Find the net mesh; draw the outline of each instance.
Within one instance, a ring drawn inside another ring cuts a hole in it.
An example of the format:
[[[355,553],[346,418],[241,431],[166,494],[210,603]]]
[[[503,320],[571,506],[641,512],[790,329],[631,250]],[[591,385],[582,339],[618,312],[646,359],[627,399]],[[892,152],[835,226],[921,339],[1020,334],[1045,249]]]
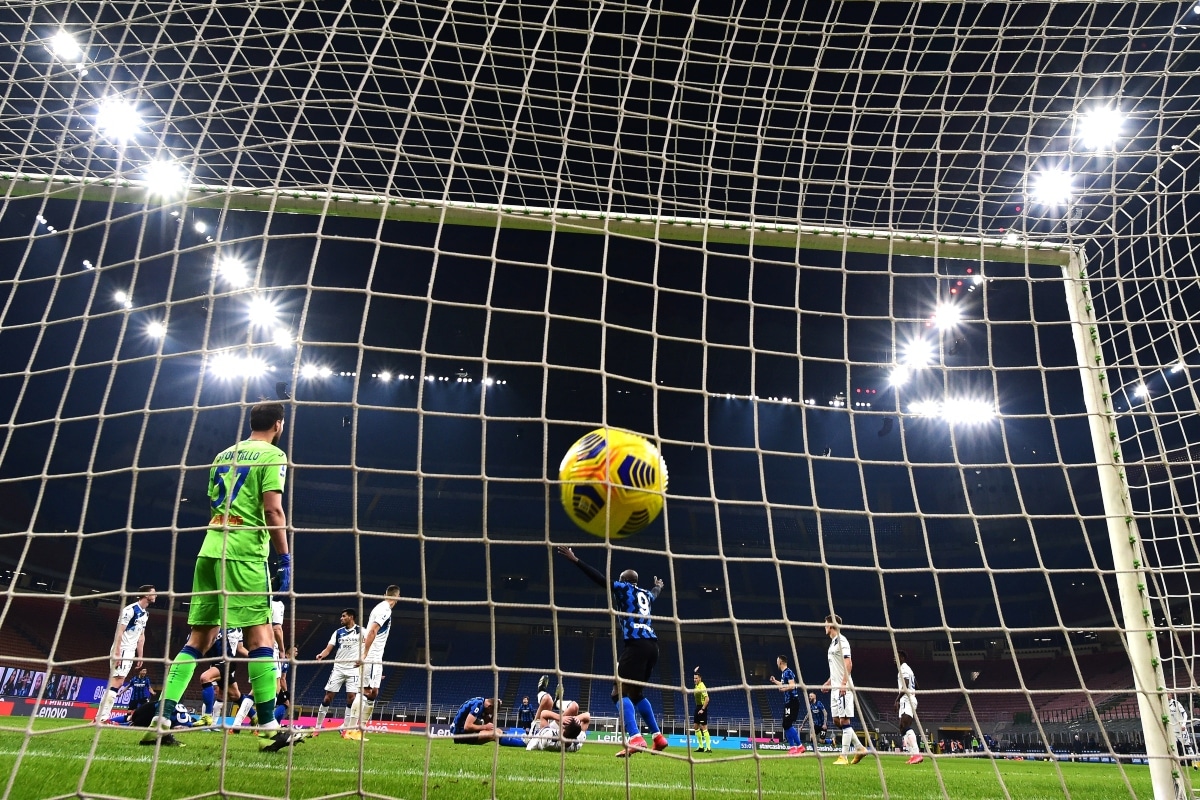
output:
[[[808,769],[816,792],[956,794],[957,743],[997,757],[1058,757],[1041,779],[980,763],[965,791],[975,795],[1168,796],[1187,791],[1191,720],[1167,713],[1167,691],[1190,718],[1194,691],[1195,473],[1198,273],[1190,245],[1197,166],[1193,9],[1182,3],[773,3],[762,9],[698,2],[683,12],[616,3],[11,2],[0,9],[6,53],[0,108],[0,415],[1,712],[8,796],[414,795],[467,775],[489,793],[635,792],[642,784],[676,797],[746,784],[763,796],[787,791],[777,654],[828,707],[825,615],[840,614],[853,649],[857,734],[880,753],[877,769],[827,783],[820,772],[843,746],[839,729]],[[194,556],[209,518],[206,490],[212,456],[246,434],[248,406],[266,397],[286,402],[287,510],[297,567],[284,638],[299,647],[291,684],[293,712],[311,726],[329,669],[315,660],[348,606],[363,620],[390,583],[402,587],[372,735],[409,767],[387,772],[320,739],[288,752],[267,784],[239,739],[188,733],[195,761],[221,765],[204,779],[175,780],[176,754],[146,747],[136,768],[116,768],[134,737],[66,719],[91,719],[108,677],[117,614],[147,582],[158,587],[143,657],[157,687],[184,639]],[[558,503],[558,461],[574,439],[600,425],[638,432],[659,445],[672,474],[664,517],[634,539],[600,542],[575,529]],[[663,765],[599,766],[621,735],[608,691],[623,644],[608,598],[552,552],[561,543],[613,578],[629,567],[667,582],[654,608],[661,655],[645,693],[672,742]],[[381,730],[441,734],[466,698],[498,696],[504,725],[544,673],[593,714],[593,740],[562,772],[503,748],[477,762],[445,742]],[[903,648],[918,678],[917,733],[931,768],[902,779],[895,654]],[[729,763],[703,770],[690,674],[699,664],[711,695],[709,730]],[[1113,523],[1129,529],[1134,567],[1114,566]],[[1064,761],[1080,757],[1115,762],[1087,775]],[[1089,425],[1101,416],[1115,427],[1112,440]]]

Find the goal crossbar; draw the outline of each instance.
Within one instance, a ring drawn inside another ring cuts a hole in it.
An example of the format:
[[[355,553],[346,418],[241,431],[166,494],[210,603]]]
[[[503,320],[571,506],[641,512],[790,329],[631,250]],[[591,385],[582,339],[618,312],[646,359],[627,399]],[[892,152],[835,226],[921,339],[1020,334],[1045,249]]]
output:
[[[169,204],[190,207],[393,220],[399,221],[615,235],[675,241],[772,247],[1033,264],[1067,267],[1075,248],[1063,243],[897,231],[893,230],[815,226],[772,221],[668,216],[456,201],[444,201],[373,194],[338,192],[322,189],[248,187],[191,184],[169,199]],[[0,171],[0,191],[6,197],[42,196],[47,198],[144,205],[153,199],[150,186],[139,180]]]

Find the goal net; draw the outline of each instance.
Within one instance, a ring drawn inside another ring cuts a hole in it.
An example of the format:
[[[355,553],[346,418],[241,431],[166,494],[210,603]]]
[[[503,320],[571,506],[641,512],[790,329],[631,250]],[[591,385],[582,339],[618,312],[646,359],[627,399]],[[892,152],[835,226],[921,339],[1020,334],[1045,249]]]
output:
[[[761,7],[570,2],[258,2],[11,2],[1,7],[0,184],[0,757],[5,797],[657,796],[754,795],[1002,797],[1190,797],[1194,752],[1197,459],[1198,271],[1190,243],[1197,173],[1192,8],[1180,3],[779,3]],[[157,693],[187,637],[194,562],[210,519],[209,470],[215,455],[248,434],[252,404],[283,403],[288,535],[296,569],[282,624],[291,724],[327,735],[263,756],[252,734],[225,737],[251,666],[243,652],[218,679],[216,708],[196,677],[181,699],[196,723],[178,751],[117,724],[141,665]],[[559,505],[558,463],[576,438],[601,426],[635,432],[657,444],[671,471],[664,514],[627,540],[588,537]],[[667,750],[614,761],[627,733],[609,693],[625,643],[610,594],[554,552],[560,544],[614,581],[628,568],[665,584],[651,611],[660,655],[648,678],[624,686],[647,699]],[[541,676],[592,716],[584,748],[555,756],[446,740],[464,702],[493,697],[497,729],[527,728],[521,699],[537,704]],[[349,744],[335,735],[352,697],[326,686],[344,608],[363,626],[390,584],[399,586],[378,694]],[[836,613],[851,649],[852,722],[835,725],[825,618]],[[142,649],[114,680],[124,609],[155,587]],[[795,674],[801,756],[786,728],[781,655]],[[899,653],[916,674],[914,722],[898,714]],[[707,735],[697,721],[696,673],[707,687]]]

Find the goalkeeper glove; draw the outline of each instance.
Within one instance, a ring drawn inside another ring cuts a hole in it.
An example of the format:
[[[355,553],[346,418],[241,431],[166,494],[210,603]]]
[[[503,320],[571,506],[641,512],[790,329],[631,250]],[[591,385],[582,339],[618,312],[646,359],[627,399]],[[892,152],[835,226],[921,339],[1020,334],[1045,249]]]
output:
[[[279,592],[286,592],[290,590],[292,583],[292,559],[290,554],[283,554],[279,556],[277,569],[277,573],[279,577]]]

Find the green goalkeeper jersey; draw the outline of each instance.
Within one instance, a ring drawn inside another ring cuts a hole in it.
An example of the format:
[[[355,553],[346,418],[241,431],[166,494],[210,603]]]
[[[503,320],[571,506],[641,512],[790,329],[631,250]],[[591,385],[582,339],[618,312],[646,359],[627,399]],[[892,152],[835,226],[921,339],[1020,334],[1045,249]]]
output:
[[[286,478],[286,457],[282,450],[268,442],[250,439],[240,442],[216,456],[210,470],[209,493],[212,517],[199,556],[242,561],[267,561],[270,550],[270,536],[265,517],[263,494],[270,491],[283,491]]]

